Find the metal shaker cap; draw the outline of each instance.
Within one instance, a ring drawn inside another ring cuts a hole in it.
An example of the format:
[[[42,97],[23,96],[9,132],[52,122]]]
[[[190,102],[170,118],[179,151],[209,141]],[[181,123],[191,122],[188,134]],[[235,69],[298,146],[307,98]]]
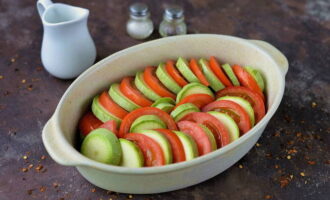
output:
[[[149,14],[149,10],[146,4],[140,3],[134,3],[136,4],[132,4],[129,9],[130,10],[130,14],[134,16],[140,17],[145,16]]]
[[[183,17],[184,12],[182,8],[183,7],[177,6],[172,6],[165,9],[164,17],[166,17],[166,18],[171,20],[172,19],[179,19]]]

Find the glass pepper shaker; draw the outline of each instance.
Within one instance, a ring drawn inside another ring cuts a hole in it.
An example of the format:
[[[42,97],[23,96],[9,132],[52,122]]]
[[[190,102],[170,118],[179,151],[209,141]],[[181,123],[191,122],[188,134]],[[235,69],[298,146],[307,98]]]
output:
[[[153,23],[150,19],[150,13],[148,8],[146,4],[140,3],[136,3],[132,5],[131,5],[129,9],[130,13],[130,18],[127,23],[126,26],[127,33],[128,33],[130,37],[137,39],[144,39],[148,37],[152,34],[154,27],[153,28]]]
[[[166,8],[163,16],[163,20],[160,25],[159,28],[159,32],[162,37],[164,37],[176,35],[182,35],[187,33],[187,27],[184,21],[184,12],[182,8],[178,6],[174,6]]]

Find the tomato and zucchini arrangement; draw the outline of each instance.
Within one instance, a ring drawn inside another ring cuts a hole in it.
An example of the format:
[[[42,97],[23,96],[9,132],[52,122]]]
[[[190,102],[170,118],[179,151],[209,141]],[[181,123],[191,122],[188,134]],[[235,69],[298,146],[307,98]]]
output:
[[[204,58],[198,59],[193,58],[189,60],[179,57],[176,62],[172,60],[161,63],[156,67],[148,66],[142,71],[137,72],[135,77],[129,76],[122,79],[120,83],[111,84],[108,91],[104,91],[93,98],[91,109],[81,119],[78,126],[79,132],[82,139],[81,153],[89,158],[103,163],[127,167],[144,167],[159,166],[186,161],[209,153],[225,146],[245,134],[266,115],[265,98],[265,82],[260,72],[249,66],[243,67],[238,65],[220,64],[216,58],[212,56],[208,60]]]

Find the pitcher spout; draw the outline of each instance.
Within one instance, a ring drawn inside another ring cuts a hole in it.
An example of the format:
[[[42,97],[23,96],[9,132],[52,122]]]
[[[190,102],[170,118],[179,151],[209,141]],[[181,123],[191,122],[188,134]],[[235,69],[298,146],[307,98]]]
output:
[[[44,25],[58,25],[74,23],[74,22],[86,20],[89,14],[89,10],[84,8],[72,6],[60,3],[56,3],[54,4],[49,0],[39,0],[37,6],[39,5],[38,10],[41,15],[41,18]]]

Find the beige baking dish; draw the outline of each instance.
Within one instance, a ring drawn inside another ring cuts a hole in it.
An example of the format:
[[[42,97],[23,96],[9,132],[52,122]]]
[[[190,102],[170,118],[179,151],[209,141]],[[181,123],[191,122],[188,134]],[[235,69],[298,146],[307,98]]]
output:
[[[231,166],[245,155],[253,146],[261,135],[267,124],[277,109],[283,96],[285,85],[285,76],[288,69],[288,62],[284,55],[273,46],[263,41],[249,40],[229,36],[209,34],[190,35],[169,37],[148,42],[128,48],[111,55],[94,65],[77,78],[67,90],[61,99],[53,115],[43,129],[42,138],[45,146],[51,157],[59,164],[76,167],[83,177],[95,185],[108,190],[126,193],[138,193],[142,194],[151,193],[157,193],[175,190],[197,184],[219,174]],[[226,146],[214,152],[190,161],[159,167],[133,169],[103,164],[84,157],[73,145],[77,134],[76,128],[79,118],[90,104],[93,96],[108,88],[111,83],[118,81],[124,76],[131,75],[148,65],[156,65],[160,62],[169,59],[175,59],[179,56],[188,57],[208,57],[212,55],[216,56],[220,61],[232,64],[250,65],[260,70],[266,79],[268,111],[266,115],[254,128],[237,140]]]

